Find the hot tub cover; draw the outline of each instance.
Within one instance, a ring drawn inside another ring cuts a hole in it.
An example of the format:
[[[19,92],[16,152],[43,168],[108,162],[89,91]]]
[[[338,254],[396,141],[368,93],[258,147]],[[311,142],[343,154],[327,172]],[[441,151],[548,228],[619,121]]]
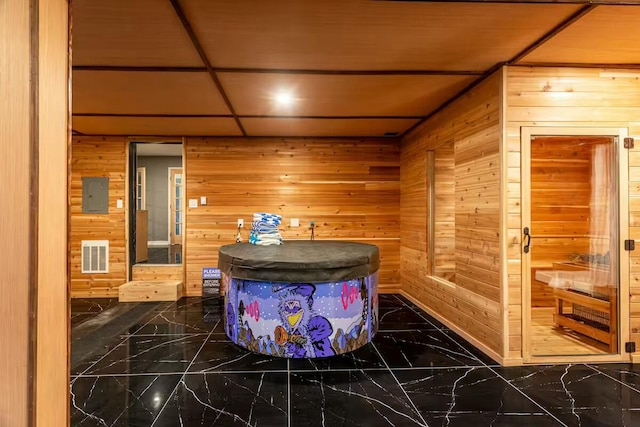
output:
[[[323,240],[321,241],[287,241],[283,245],[263,246],[252,245],[248,243],[239,243],[222,246],[219,251],[219,259],[218,264],[220,269],[235,278],[270,282],[305,283],[335,282],[368,276],[379,270],[379,251],[376,245],[352,242]]]

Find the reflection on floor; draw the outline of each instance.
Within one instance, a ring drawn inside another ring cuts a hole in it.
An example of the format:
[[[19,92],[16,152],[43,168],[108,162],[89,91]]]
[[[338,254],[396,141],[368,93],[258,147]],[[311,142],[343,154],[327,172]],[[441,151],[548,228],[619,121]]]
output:
[[[150,246],[148,249],[148,259],[141,264],[182,264],[182,245],[176,245],[160,246]]]
[[[310,360],[289,360],[252,354],[232,344],[224,335],[221,321],[222,305],[218,298],[184,298],[176,303],[138,304],[149,310],[126,330],[103,338],[102,350],[83,359],[72,352],[80,361],[72,367],[71,425],[76,426],[336,426],[522,426],[624,426],[640,425],[640,368],[625,364],[609,365],[582,364],[515,368],[501,368],[449,330],[402,297],[383,294],[380,298],[380,330],[373,342],[354,352],[331,358]],[[99,302],[102,312],[93,301],[86,301],[78,311],[93,316],[96,325],[119,305]]]
[[[582,334],[577,333],[567,328],[558,328],[553,325],[553,318],[554,308],[543,308],[535,307],[531,309],[532,316],[531,327],[531,354],[537,356],[562,355],[578,355],[605,354],[609,353],[608,346],[601,342],[597,341]]]

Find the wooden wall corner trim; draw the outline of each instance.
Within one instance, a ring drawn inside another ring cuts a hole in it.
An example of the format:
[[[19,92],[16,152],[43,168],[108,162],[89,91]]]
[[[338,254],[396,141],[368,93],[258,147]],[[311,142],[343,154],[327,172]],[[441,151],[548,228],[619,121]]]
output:
[[[36,352],[35,401],[34,426],[39,427],[58,427],[69,424],[69,326],[70,320],[67,258],[68,222],[68,172],[70,136],[69,91],[69,3],[65,0],[42,0],[38,3],[38,71],[37,110],[38,153],[37,254]]]
[[[505,144],[505,137],[507,130],[506,104],[507,82],[507,66],[503,66],[498,72],[500,81],[499,92],[499,122],[500,134],[499,147],[501,164],[500,167],[500,185],[501,197],[500,201],[501,205],[500,210],[500,233],[502,237],[500,241],[500,277],[501,299],[500,304],[502,313],[502,353],[506,358],[509,353],[509,293],[508,270],[508,248],[506,235],[508,235],[508,182],[508,150]]]
[[[13,427],[61,427],[69,424],[68,315],[67,248],[67,177],[69,128],[68,39],[68,2],[64,0],[7,0],[0,8],[0,37],[3,47],[0,51],[0,82],[6,102],[0,102],[0,139],[4,153],[0,161],[0,191],[8,207],[0,223],[1,235],[0,281],[3,293],[0,303],[0,317],[3,325],[0,329],[0,395],[0,424]]]

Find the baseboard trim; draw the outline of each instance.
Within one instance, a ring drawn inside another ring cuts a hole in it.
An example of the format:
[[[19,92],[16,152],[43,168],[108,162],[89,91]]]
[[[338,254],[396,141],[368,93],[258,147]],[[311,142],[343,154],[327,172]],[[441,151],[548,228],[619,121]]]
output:
[[[503,357],[469,334],[439,314],[435,312],[423,303],[403,290],[401,290],[400,294],[415,304],[429,314],[445,325],[450,329],[462,337],[479,350],[498,363],[502,366],[504,366],[506,361]],[[513,363],[513,358],[508,361]]]

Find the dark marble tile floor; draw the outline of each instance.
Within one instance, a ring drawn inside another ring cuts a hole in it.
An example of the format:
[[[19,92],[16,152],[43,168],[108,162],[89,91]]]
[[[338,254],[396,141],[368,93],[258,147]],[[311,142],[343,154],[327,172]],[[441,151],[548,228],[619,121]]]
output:
[[[71,300],[71,327],[73,328],[103,312],[118,304],[118,298],[103,298],[97,299],[79,298]]]
[[[215,298],[192,298],[151,306],[125,332],[101,338],[103,350],[82,359],[82,355],[72,355],[81,360],[71,377],[71,426],[82,426],[354,426],[640,426],[640,368],[625,364],[581,364],[508,368],[500,367],[455,334],[405,299],[394,295],[380,295],[380,330],[373,343],[351,353],[331,358],[308,360],[290,360],[253,354],[231,343],[223,333],[220,300]],[[112,300],[78,300],[71,303],[74,328],[118,305]]]

